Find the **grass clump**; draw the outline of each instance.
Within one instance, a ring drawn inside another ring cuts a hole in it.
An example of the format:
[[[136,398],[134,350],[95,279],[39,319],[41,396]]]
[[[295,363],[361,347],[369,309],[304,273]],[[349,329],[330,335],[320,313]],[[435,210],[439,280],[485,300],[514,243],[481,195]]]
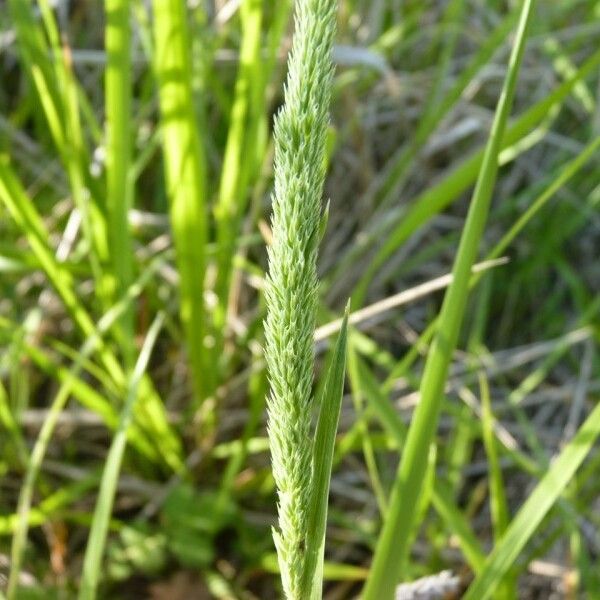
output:
[[[466,599],[548,597],[558,591],[559,579],[527,572],[534,561],[551,560],[569,596],[596,598],[599,587],[596,537],[599,464],[598,241],[600,118],[595,2],[545,3],[543,19],[532,18],[535,2],[298,0],[51,2],[47,0],[9,0],[1,14],[0,148],[0,554],[10,561],[10,574],[0,566],[0,597],[97,598],[184,597],[378,600],[428,589],[464,591]],[[348,296],[353,313],[337,319]]]

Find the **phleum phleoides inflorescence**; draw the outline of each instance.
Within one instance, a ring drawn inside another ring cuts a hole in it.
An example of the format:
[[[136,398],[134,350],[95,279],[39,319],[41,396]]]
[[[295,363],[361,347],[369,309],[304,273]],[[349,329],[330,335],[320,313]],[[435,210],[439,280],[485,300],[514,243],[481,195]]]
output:
[[[336,0],[298,0],[296,4],[295,29],[285,93],[285,104],[275,120],[275,175],[272,223],[273,241],[269,251],[269,272],[266,289],[267,315],[265,324],[266,342],[265,351],[271,387],[268,405],[269,422],[268,426],[274,476],[278,491],[279,527],[274,533],[284,591],[288,598],[302,598],[302,579],[306,555],[308,513],[311,500],[313,444],[311,422],[313,402],[314,333],[318,285],[316,266],[321,226],[321,202],[325,171],[325,151],[333,69],[331,58],[337,4]]]

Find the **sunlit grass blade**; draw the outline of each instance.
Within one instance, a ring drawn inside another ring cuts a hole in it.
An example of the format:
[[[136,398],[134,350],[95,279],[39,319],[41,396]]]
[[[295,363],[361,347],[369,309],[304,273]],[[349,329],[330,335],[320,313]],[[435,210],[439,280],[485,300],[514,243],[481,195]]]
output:
[[[368,572],[364,567],[354,565],[325,561],[323,567],[323,579],[326,581],[361,581],[365,579]],[[280,571],[276,553],[262,555],[260,565],[268,572],[280,574]]]
[[[542,47],[553,59],[554,68],[556,72],[564,78],[569,79],[575,72],[576,68],[567,52],[562,48],[560,43],[554,35],[548,35],[544,40]],[[581,105],[584,110],[592,117],[595,104],[593,95],[585,81],[579,81],[573,91],[573,96]]]
[[[125,298],[118,301],[98,322],[95,334],[88,338],[80,349],[71,349],[67,346],[63,346],[56,340],[45,340],[68,360],[72,360],[73,364],[71,368],[61,366],[46,352],[28,341],[22,342],[22,351],[41,371],[61,384],[60,394],[63,387],[68,388],[72,397],[89,410],[97,414],[108,428],[114,429],[118,422],[118,412],[111,400],[120,393],[120,389],[112,382],[103,369],[95,365],[90,359],[99,344],[103,343],[101,338],[139,295],[144,289],[160,261],[147,267],[140,277],[130,288]],[[163,450],[156,447],[143,433],[143,419],[138,417],[139,422],[130,431],[130,444],[151,461],[160,463]],[[10,321],[0,318],[0,329],[5,329],[8,334],[14,336],[14,328]],[[85,377],[73,376],[78,371],[87,372]],[[97,380],[93,383],[87,382],[90,376]],[[98,392],[98,383],[101,384],[102,392]]]
[[[217,277],[215,288],[219,303],[215,311],[215,335],[222,336],[226,321],[233,256],[236,250],[236,239],[239,234],[239,226],[247,203],[248,187],[258,168],[261,154],[259,132],[264,119],[265,95],[265,85],[270,73],[264,71],[262,56],[261,32],[263,19],[263,0],[244,0],[240,8],[242,39],[240,50],[240,64],[230,116],[228,135],[224,153],[218,198],[215,208],[217,228]]]
[[[364,591],[364,600],[383,600],[393,597],[395,586],[403,574],[409,550],[408,544],[422,487],[427,471],[427,458],[436,431],[449,364],[456,345],[466,305],[471,269],[475,260],[488,213],[498,169],[498,156],[515,93],[518,74],[523,55],[534,4],[533,0],[524,0],[504,87],[498,103],[497,109],[453,269],[453,280],[445,296],[435,337],[427,358],[420,386],[420,400],[413,417],[392,491],[389,510],[378,541],[370,573]]]
[[[29,244],[41,267],[61,298],[67,310],[84,335],[89,336],[93,335],[95,329],[93,321],[81,303],[74,290],[73,277],[66,267],[57,261],[49,245],[50,236],[37,209],[31,200],[26,194],[20,182],[14,173],[7,156],[0,156],[0,197],[14,220],[25,235]],[[118,372],[120,368],[116,360],[105,355],[107,370]]]
[[[313,451],[311,504],[309,508],[307,523],[307,547],[306,552],[303,589],[310,590],[310,600],[318,600],[322,599],[323,567],[327,513],[330,483],[335,442],[343,394],[346,364],[348,311],[346,310],[329,369],[319,404],[319,415],[315,435]]]
[[[597,405],[587,418],[571,441],[554,461],[544,476],[511,522],[500,542],[495,546],[482,569],[464,596],[464,600],[485,600],[493,594],[542,521],[558,500],[582,463],[600,434],[600,405]]]
[[[161,328],[164,317],[160,312],[149,329],[129,381],[126,401],[120,416],[119,425],[115,433],[108,453],[99,491],[85,554],[79,596],[80,600],[93,600],[96,596],[98,583],[102,569],[102,558],[106,541],[109,521],[112,511],[119,475],[127,441],[127,433],[133,419],[133,410],[138,394],[138,387],[143,376],[146,371],[153,348]]]
[[[23,61],[34,85],[53,140],[60,152],[64,152],[65,140],[65,120],[64,107],[61,102],[59,88],[55,79],[50,50],[44,36],[43,32],[34,18],[31,1],[27,0],[9,0],[8,5],[15,28]]]
[[[131,234],[128,219],[128,213],[132,203],[132,182],[130,178],[131,156],[131,106],[132,86],[130,0],[106,0],[105,5],[106,22],[105,43],[107,62],[105,77],[106,146],[106,203],[107,225],[111,267],[108,286],[108,297],[113,300],[123,295],[132,282],[133,272],[133,252]],[[127,363],[129,363],[133,353],[133,311],[129,310],[122,318],[117,329],[119,344],[123,351]]]
[[[67,46],[63,47],[53,12],[47,0],[40,0],[41,25],[36,21],[31,0],[11,0],[9,6],[15,25],[20,52],[27,72],[33,83],[52,138],[68,176],[74,203],[82,215],[82,227],[90,248],[90,263],[100,295],[104,295],[103,269],[108,257],[106,222],[102,211],[97,182],[89,174],[89,153],[85,144],[80,120],[79,97],[80,93],[73,73],[70,50]]]
[[[204,151],[200,134],[200,122],[196,115],[191,79],[190,37],[186,14],[186,4],[181,0],[153,0],[154,66],[158,83],[164,164],[171,223],[180,280],[180,312],[185,334],[192,382],[197,402],[201,402],[214,389],[215,362],[209,359],[209,346],[206,339],[207,331],[204,291],[206,262],[205,249],[207,240],[206,171]]]

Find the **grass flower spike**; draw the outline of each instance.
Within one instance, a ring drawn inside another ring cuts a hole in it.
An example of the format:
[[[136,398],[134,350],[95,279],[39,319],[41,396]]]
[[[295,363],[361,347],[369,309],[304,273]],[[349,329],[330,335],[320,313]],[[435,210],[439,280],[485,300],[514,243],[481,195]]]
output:
[[[335,29],[336,0],[299,0],[296,4],[295,33],[289,64],[284,106],[275,121],[275,181],[272,218],[273,242],[269,250],[269,273],[266,294],[268,310],[266,321],[266,357],[270,376],[271,390],[269,401],[269,430],[274,478],[278,489],[279,509],[279,530],[274,533],[285,594],[289,598],[301,598],[301,582],[306,550],[306,534],[311,493],[312,463],[312,442],[311,429],[315,318],[318,286],[316,267],[321,217],[321,199],[325,173],[325,150],[333,68],[330,57]]]

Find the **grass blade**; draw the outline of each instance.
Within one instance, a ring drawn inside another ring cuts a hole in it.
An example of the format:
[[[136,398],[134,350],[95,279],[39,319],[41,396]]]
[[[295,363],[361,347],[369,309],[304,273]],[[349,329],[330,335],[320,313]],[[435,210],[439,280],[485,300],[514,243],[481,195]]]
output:
[[[432,504],[438,514],[445,522],[451,532],[457,536],[459,544],[467,562],[474,572],[478,572],[483,566],[485,559],[485,554],[466,517],[454,503],[452,489],[440,480],[434,480],[431,495]],[[388,397],[363,361],[358,361],[358,371],[365,393],[370,403],[369,407],[399,448],[403,448],[406,437],[406,426],[390,402]]]
[[[482,570],[467,591],[464,600],[485,600],[491,596],[513,565],[515,560],[547,514],[556,503],[587,455],[600,434],[600,405],[597,405],[570,442],[563,450],[536,487],[510,524],[505,534],[489,556]]]
[[[498,257],[503,254],[510,244],[538,212],[553,198],[557,191],[565,185],[596,153],[600,148],[600,135],[591,141],[577,156],[567,163],[566,163],[558,174],[546,187],[510,228],[510,229],[494,247],[487,257],[489,259],[493,259]],[[480,278],[480,274],[474,277],[475,284]]]
[[[495,419],[492,409],[488,382],[484,374],[480,372],[479,379],[482,409],[482,436],[489,467],[490,479],[489,484],[490,510],[495,539],[500,539],[507,527],[509,516],[504,484],[500,462],[498,443],[494,435]]]
[[[489,386],[485,373],[479,373],[479,382],[482,410],[482,438],[487,458],[489,475],[489,495],[490,511],[495,544],[501,538],[507,527],[509,520],[509,512],[499,454],[499,445],[494,435],[495,419],[492,409]],[[498,598],[507,600],[516,597],[516,582],[514,578],[507,575],[498,590]]]
[[[260,127],[264,119],[265,85],[269,73],[264,71],[262,59],[261,32],[263,17],[263,0],[245,0],[240,7],[243,37],[240,49],[240,65],[231,112],[227,141],[225,149],[217,203],[215,210],[217,225],[217,277],[215,289],[219,302],[215,312],[215,334],[221,336],[226,323],[233,255],[236,250],[236,240],[239,233],[239,224],[247,204],[248,186],[259,164],[260,148],[257,144]]]
[[[206,169],[204,151],[200,136],[200,122],[196,117],[191,80],[190,38],[186,17],[186,6],[183,0],[154,0],[154,64],[159,86],[159,97],[167,194],[180,280],[180,313],[185,333],[193,386],[197,403],[201,402],[212,390],[213,368],[205,345],[206,325],[206,312],[204,308],[204,280],[206,263],[205,250],[207,238],[206,189]]]
[[[312,481],[312,499],[307,521],[307,543],[303,589],[310,590],[310,600],[318,600],[322,599],[323,566],[328,500],[335,442],[343,394],[346,364],[347,342],[348,308],[347,308],[328,372],[320,403],[318,423],[316,429],[313,452]]]
[[[122,296],[131,284],[133,275],[133,257],[132,242],[128,219],[128,212],[132,203],[132,187],[130,179],[131,153],[131,98],[132,94],[130,0],[106,0],[105,5],[106,23],[105,42],[107,61],[105,78],[106,142],[106,206],[109,249],[112,268],[109,275],[108,291],[111,301]],[[129,364],[133,351],[133,311],[129,310],[123,316],[116,331],[120,345],[124,351],[126,364]]]
[[[138,387],[145,372],[156,340],[161,329],[164,316],[160,312],[150,327],[131,376],[128,387],[127,399],[120,416],[119,426],[114,436],[106,459],[106,463],[101,482],[84,559],[82,579],[79,595],[79,600],[94,600],[101,571],[101,565],[108,529],[109,520],[111,515],[121,466],[127,442],[127,433],[133,419],[133,410],[138,394]]]
[[[9,6],[19,41],[19,47],[23,62],[36,90],[39,102],[54,143],[68,176],[74,201],[82,216],[83,231],[90,245],[90,263],[101,296],[105,296],[105,282],[102,271],[108,258],[107,231],[97,183],[90,175],[88,167],[90,163],[88,150],[85,143],[80,120],[79,92],[72,68],[71,54],[66,40],[62,40],[50,5],[47,0],[39,0],[39,6],[43,27],[38,26],[31,0],[10,0]]]
[[[420,388],[420,401],[413,418],[393,488],[388,514],[380,535],[364,593],[365,600],[384,600],[393,597],[396,584],[402,575],[408,553],[409,536],[414,524],[415,513],[427,469],[427,458],[436,430],[449,363],[457,341],[466,303],[471,270],[485,225],[498,168],[498,155],[515,92],[517,79],[534,4],[534,0],[524,0],[508,71],[497,109],[453,270],[453,280],[446,293],[435,338],[427,358]]]

